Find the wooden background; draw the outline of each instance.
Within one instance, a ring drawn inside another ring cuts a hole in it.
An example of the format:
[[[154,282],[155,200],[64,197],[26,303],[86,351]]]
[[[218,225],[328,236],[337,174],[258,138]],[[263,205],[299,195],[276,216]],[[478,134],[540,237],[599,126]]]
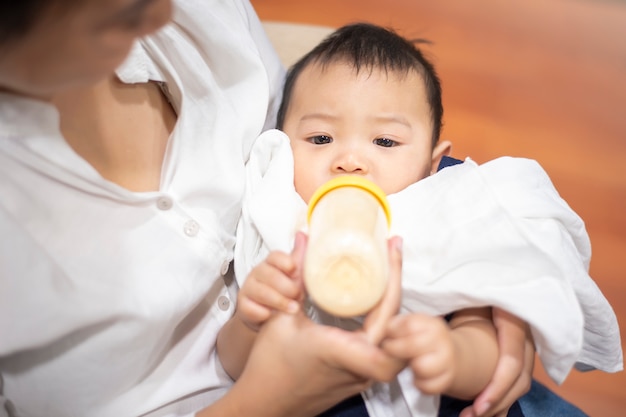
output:
[[[468,155],[480,163],[504,155],[528,157],[539,161],[551,177],[562,196],[585,221],[593,247],[591,274],[615,309],[621,325],[623,346],[626,329],[626,2],[606,0],[476,0],[470,1],[388,0],[251,0],[262,20],[302,23],[335,27],[357,21],[368,21],[394,28],[404,36],[427,38],[434,43],[426,50],[438,69],[444,88],[445,124],[442,137],[453,142],[453,155],[460,159]],[[554,386],[538,364],[536,377],[594,417],[623,417],[626,413],[626,372],[608,374],[596,371],[588,373],[573,372],[562,386]]]

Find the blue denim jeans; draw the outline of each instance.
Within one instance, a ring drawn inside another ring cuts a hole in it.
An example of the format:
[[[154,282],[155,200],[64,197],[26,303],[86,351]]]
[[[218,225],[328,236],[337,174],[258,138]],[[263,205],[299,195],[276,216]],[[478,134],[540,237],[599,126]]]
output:
[[[543,385],[536,381],[533,381],[530,391],[518,400],[524,416],[529,417],[589,417],[582,410],[558,396]]]

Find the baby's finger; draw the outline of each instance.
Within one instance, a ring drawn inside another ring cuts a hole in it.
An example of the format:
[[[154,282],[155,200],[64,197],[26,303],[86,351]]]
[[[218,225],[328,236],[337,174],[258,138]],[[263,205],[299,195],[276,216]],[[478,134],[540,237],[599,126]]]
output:
[[[299,303],[297,299],[299,292],[294,283],[287,277],[267,266],[257,268],[256,273],[260,274],[252,276],[246,281],[239,294],[240,303],[247,300],[262,306],[268,309],[280,311],[288,313],[294,313],[299,310]],[[264,275],[263,279],[258,275]]]
[[[278,269],[269,264],[265,267],[269,270],[264,272],[263,276],[258,277],[259,282],[272,288],[284,297],[293,300],[300,300],[302,293],[302,289],[297,281],[293,279],[283,271]]]
[[[302,290],[298,282],[297,282],[288,275],[294,270],[294,263],[287,254],[277,252],[273,252],[267,257],[265,261],[256,266],[251,272],[247,280],[241,290],[244,294],[248,294],[253,299],[261,303],[256,293],[260,291],[259,286],[265,286],[270,287],[284,296],[290,299],[297,300],[301,298]],[[280,307],[272,306],[271,307],[283,310]]]
[[[290,254],[278,251],[273,251],[266,257],[265,264],[274,268],[287,276],[289,276],[293,274],[297,268],[297,264]]]
[[[300,303],[295,299],[298,293],[293,291],[287,291],[284,285],[279,289],[276,288],[282,286],[274,282],[275,286],[265,286],[259,295],[260,303],[274,310],[292,314],[298,312],[300,308]],[[286,292],[291,294],[284,295],[285,291]],[[295,297],[289,295],[294,293]],[[284,284],[284,282],[280,283]]]
[[[433,350],[432,343],[419,335],[414,334],[409,336],[405,336],[398,338],[386,338],[382,344],[382,348],[389,354],[397,358],[407,360],[430,353]]]
[[[271,317],[272,310],[247,298],[244,298],[239,300],[237,307],[236,314],[242,322],[246,324],[250,328],[255,331],[257,331],[261,325]]]

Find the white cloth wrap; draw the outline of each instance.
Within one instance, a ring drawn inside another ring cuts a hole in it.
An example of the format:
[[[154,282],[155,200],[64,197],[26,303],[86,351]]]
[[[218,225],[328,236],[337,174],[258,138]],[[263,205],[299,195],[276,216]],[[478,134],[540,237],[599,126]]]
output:
[[[464,163],[449,167],[388,197],[392,212],[391,234],[403,237],[403,288],[402,311],[441,315],[463,308],[479,306],[497,306],[524,320],[530,325],[538,354],[547,372],[555,382],[561,383],[575,364],[582,369],[595,368],[610,372],[622,369],[622,354],[617,323],[613,310],[588,273],[591,247],[583,222],[558,194],[547,175],[537,162],[528,159],[503,157],[479,166],[468,158]],[[270,130],[261,135],[253,148],[247,167],[247,182],[235,253],[235,270],[239,286],[243,284],[250,270],[273,250],[291,251],[295,231],[304,228],[305,203],[296,193],[293,183],[293,160],[287,136],[280,131]],[[385,415],[391,410],[402,415],[420,416],[436,415],[438,400],[421,394],[412,387],[410,371],[406,370],[398,376],[403,395],[398,394],[397,384],[378,384],[366,393],[368,409],[372,415]],[[347,321],[330,319],[323,313],[318,315],[321,321],[342,325]]]

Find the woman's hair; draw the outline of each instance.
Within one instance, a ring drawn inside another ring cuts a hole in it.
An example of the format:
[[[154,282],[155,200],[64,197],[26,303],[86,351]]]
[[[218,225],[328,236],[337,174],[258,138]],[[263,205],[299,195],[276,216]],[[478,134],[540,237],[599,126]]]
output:
[[[288,71],[283,91],[283,98],[277,116],[277,128],[282,130],[294,86],[299,75],[310,64],[317,63],[323,66],[337,62],[346,62],[352,65],[357,73],[363,69],[369,70],[380,69],[388,73],[407,74],[411,71],[416,71],[423,79],[430,108],[433,127],[432,138],[433,147],[438,141],[442,125],[443,113],[441,85],[433,65],[427,60],[415,44],[428,42],[423,40],[410,41],[400,36],[391,30],[367,23],[356,23],[339,28],[293,65]]]
[[[38,18],[47,10],[61,2],[60,0],[0,0],[0,47],[5,45],[11,41],[19,38],[27,33],[32,27]]]

